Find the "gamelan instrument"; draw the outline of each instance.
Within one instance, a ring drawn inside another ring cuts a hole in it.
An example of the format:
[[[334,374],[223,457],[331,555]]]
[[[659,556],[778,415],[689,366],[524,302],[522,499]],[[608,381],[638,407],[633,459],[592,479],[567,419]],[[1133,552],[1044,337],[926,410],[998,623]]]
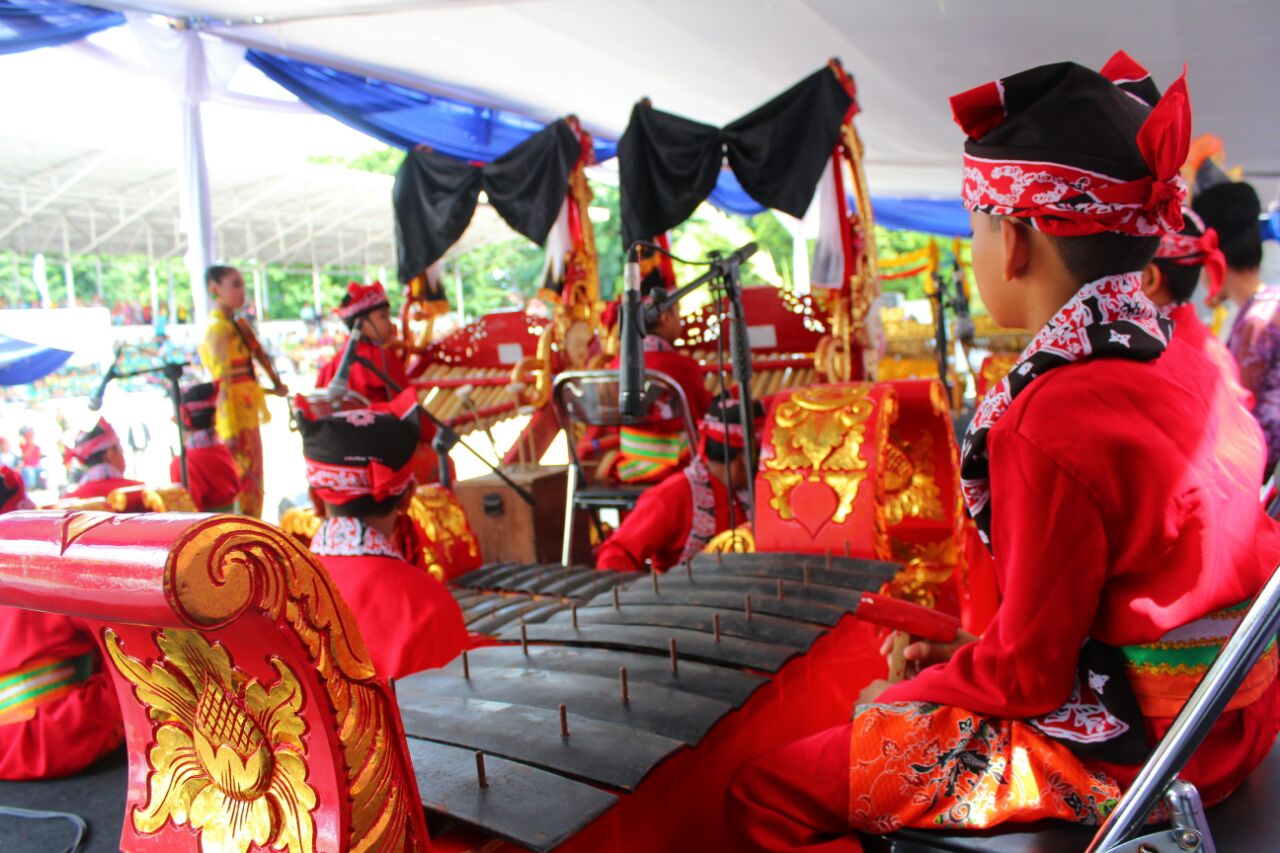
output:
[[[452,587],[471,632],[485,634],[496,643],[472,649],[443,669],[412,675],[396,682],[397,701],[415,765],[431,768],[417,774],[430,827],[459,826],[536,851],[597,849],[619,834],[643,836],[652,849],[724,849],[723,821],[697,819],[699,807],[716,808],[747,742],[757,742],[829,715],[833,725],[848,717],[857,678],[847,674],[851,659],[864,669],[874,652],[865,627],[845,616],[858,608],[862,593],[880,588],[900,567],[879,561],[779,553],[700,555],[665,574],[606,573],[587,568],[510,563],[489,565],[455,579]]]

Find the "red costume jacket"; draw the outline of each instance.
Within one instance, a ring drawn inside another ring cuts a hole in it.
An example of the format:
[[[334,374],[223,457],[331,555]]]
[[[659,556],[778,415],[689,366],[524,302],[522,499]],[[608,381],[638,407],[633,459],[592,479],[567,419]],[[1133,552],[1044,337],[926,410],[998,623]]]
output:
[[[702,552],[711,538],[730,527],[728,488],[708,472],[701,458],[696,456],[688,467],[644,492],[635,506],[615,532],[601,545],[597,554],[597,569],[617,571],[643,571],[647,560],[659,571],[664,571]],[[740,491],[735,502],[735,517],[738,524],[748,521],[746,493]]]
[[[398,392],[390,390],[383,379],[358,361],[353,361],[348,376],[348,389],[366,398],[373,408],[390,402]],[[356,345],[356,355],[370,362],[402,389],[408,386],[410,381],[400,360],[388,354],[382,346],[363,338]],[[316,388],[327,387],[334,378],[346,343],[338,346],[338,355],[320,368],[316,382]]]
[[[240,473],[228,448],[218,440],[211,443],[187,447],[187,489],[198,509],[203,512],[231,506],[239,495]],[[175,457],[170,464],[170,478],[173,483],[182,483],[181,457]]]
[[[424,570],[405,561],[386,538],[352,518],[327,518],[311,545],[355,616],[379,678],[397,678],[448,663],[469,644],[459,605],[441,582]]]
[[[139,481],[133,480],[122,477],[107,477],[86,482],[82,482],[77,488],[67,493],[64,497],[77,499],[100,498],[105,497],[116,489],[144,485]]]
[[[1220,369],[1227,380],[1237,388],[1246,406],[1252,408],[1254,395],[1241,385],[1239,368],[1234,357],[1224,344],[1201,322],[1193,306],[1189,304],[1182,304],[1173,308],[1168,315],[1175,324],[1175,335],[1207,358]]]
[[[991,534],[1002,603],[982,639],[959,650],[953,658],[885,691],[878,702],[919,701],[951,705],[1002,718],[1034,718],[1062,707],[1073,690],[1080,646],[1088,636],[1115,647],[1156,642],[1173,629],[1248,600],[1259,591],[1280,557],[1280,533],[1259,507],[1257,492],[1266,455],[1260,430],[1216,368],[1177,335],[1164,354],[1151,363],[1099,358],[1058,367],[1040,378],[1017,397],[989,434],[992,511]],[[1224,796],[1267,754],[1276,733],[1276,683],[1260,699],[1223,715],[1184,774],[1210,803]],[[1171,718],[1145,718],[1151,743],[1167,730]],[[1137,768],[1102,766],[1124,785],[1132,781]]]
[[[400,393],[388,387],[382,378],[359,362],[353,361],[348,376],[348,389],[369,400],[371,410],[383,410]],[[438,455],[430,448],[437,432],[434,423],[423,416],[421,422],[421,442],[414,464],[415,475],[419,483],[433,483],[439,480],[439,468]],[[383,347],[362,338],[356,345],[356,354],[372,363],[403,390],[411,383],[400,360],[388,354]],[[317,389],[327,387],[335,377],[345,344],[338,347],[338,355],[320,368],[316,382]]]
[[[706,386],[703,370],[695,359],[677,351],[663,339],[650,336],[646,341],[644,356],[646,370],[661,372],[672,378],[682,389],[686,395],[694,424],[700,423],[710,404],[712,395]],[[621,361],[616,357],[610,364],[609,369],[618,369]],[[652,345],[650,341],[662,341]]]
[[[118,703],[91,633],[82,622],[67,616],[0,606],[0,710],[0,779],[16,780],[61,777],[78,772],[117,746],[123,738],[123,724]]]

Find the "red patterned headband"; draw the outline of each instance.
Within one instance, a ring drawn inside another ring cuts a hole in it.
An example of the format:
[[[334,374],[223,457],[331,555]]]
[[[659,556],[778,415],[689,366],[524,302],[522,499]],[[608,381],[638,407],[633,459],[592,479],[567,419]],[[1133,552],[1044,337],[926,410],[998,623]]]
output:
[[[1203,266],[1208,280],[1209,297],[1213,298],[1220,291],[1226,270],[1226,264],[1224,256],[1220,249],[1217,232],[1210,227],[1200,235],[1196,236],[1179,233],[1166,234],[1162,238],[1155,258],[1169,261],[1179,266]]]
[[[366,466],[346,466],[320,462],[308,459],[306,463],[306,475],[308,483],[320,499],[330,504],[341,505],[365,496],[371,496],[377,502],[402,494],[415,483],[412,464],[407,464],[398,471],[373,460]]]
[[[95,428],[101,428],[101,432],[97,435],[77,443],[71,453],[73,457],[83,462],[95,455],[110,448],[120,446],[120,441],[112,426],[101,418]]]
[[[745,432],[742,425],[738,423],[726,424],[720,420],[707,417],[702,421],[701,432],[703,437],[733,448],[743,448],[745,444]]]
[[[1188,152],[1191,122],[1190,103],[1184,75],[1171,85],[1141,128],[1136,141],[1151,174],[1135,180],[1127,180],[1054,162],[985,159],[965,153],[962,199],[967,210],[1026,219],[1044,233],[1064,237],[1110,232],[1139,236],[1156,236],[1182,229],[1182,203],[1187,191],[1178,172]],[[1004,119],[1004,92],[999,80],[951,98],[956,120],[974,140],[992,129]]]

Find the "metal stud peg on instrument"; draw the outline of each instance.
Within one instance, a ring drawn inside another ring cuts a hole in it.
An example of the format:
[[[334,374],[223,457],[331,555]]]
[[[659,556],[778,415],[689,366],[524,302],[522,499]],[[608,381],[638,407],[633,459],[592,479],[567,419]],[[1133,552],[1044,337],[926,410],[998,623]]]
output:
[[[721,641],[721,621],[719,613],[713,613],[713,627],[714,639],[717,644]]]
[[[811,578],[811,574],[809,565],[807,562],[802,564],[802,585],[806,588],[810,586]]]
[[[476,751],[475,754],[477,775],[478,787],[486,790],[489,786],[485,765],[484,754],[480,751]]]
[[[827,548],[825,552],[825,566],[829,571],[832,567],[832,558],[831,549]]]
[[[752,621],[752,602],[750,594],[747,594],[744,598],[744,611],[745,617],[748,621]]]
[[[569,734],[567,714],[567,708],[566,704],[562,703],[559,706],[560,733],[562,738],[569,738]]]
[[[523,655],[528,656],[529,652],[528,645],[527,626],[522,622],[520,626],[521,640]]]
[[[692,574],[692,563],[691,559],[685,561],[685,566],[687,577],[691,583],[693,579]]]
[[[784,581],[781,579],[777,579],[777,598],[780,600],[784,600],[785,596],[784,587]]]
[[[653,591],[655,595],[660,595],[658,573],[658,572],[655,566],[651,571],[651,575]]]
[[[571,612],[572,624],[575,631],[579,630],[578,615],[578,605],[574,603],[571,607]]]
[[[629,698],[628,677],[626,667],[620,667],[621,692],[622,702],[625,704],[629,703]]]
[[[676,639],[673,637],[669,639],[669,646],[671,670],[673,674],[678,674],[678,663],[677,644]]]
[[[464,650],[461,654],[463,673],[464,679],[469,680],[470,676],[468,653]]]

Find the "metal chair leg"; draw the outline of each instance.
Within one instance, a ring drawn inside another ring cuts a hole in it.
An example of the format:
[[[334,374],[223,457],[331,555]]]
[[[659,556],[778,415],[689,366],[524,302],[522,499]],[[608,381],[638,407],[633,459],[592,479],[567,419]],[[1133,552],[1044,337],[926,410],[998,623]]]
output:
[[[578,467],[574,464],[570,464],[567,471],[566,504],[564,526],[564,536],[562,546],[562,565],[568,568],[571,564],[571,555],[574,527],[574,521],[576,514],[576,494],[578,483]]]

